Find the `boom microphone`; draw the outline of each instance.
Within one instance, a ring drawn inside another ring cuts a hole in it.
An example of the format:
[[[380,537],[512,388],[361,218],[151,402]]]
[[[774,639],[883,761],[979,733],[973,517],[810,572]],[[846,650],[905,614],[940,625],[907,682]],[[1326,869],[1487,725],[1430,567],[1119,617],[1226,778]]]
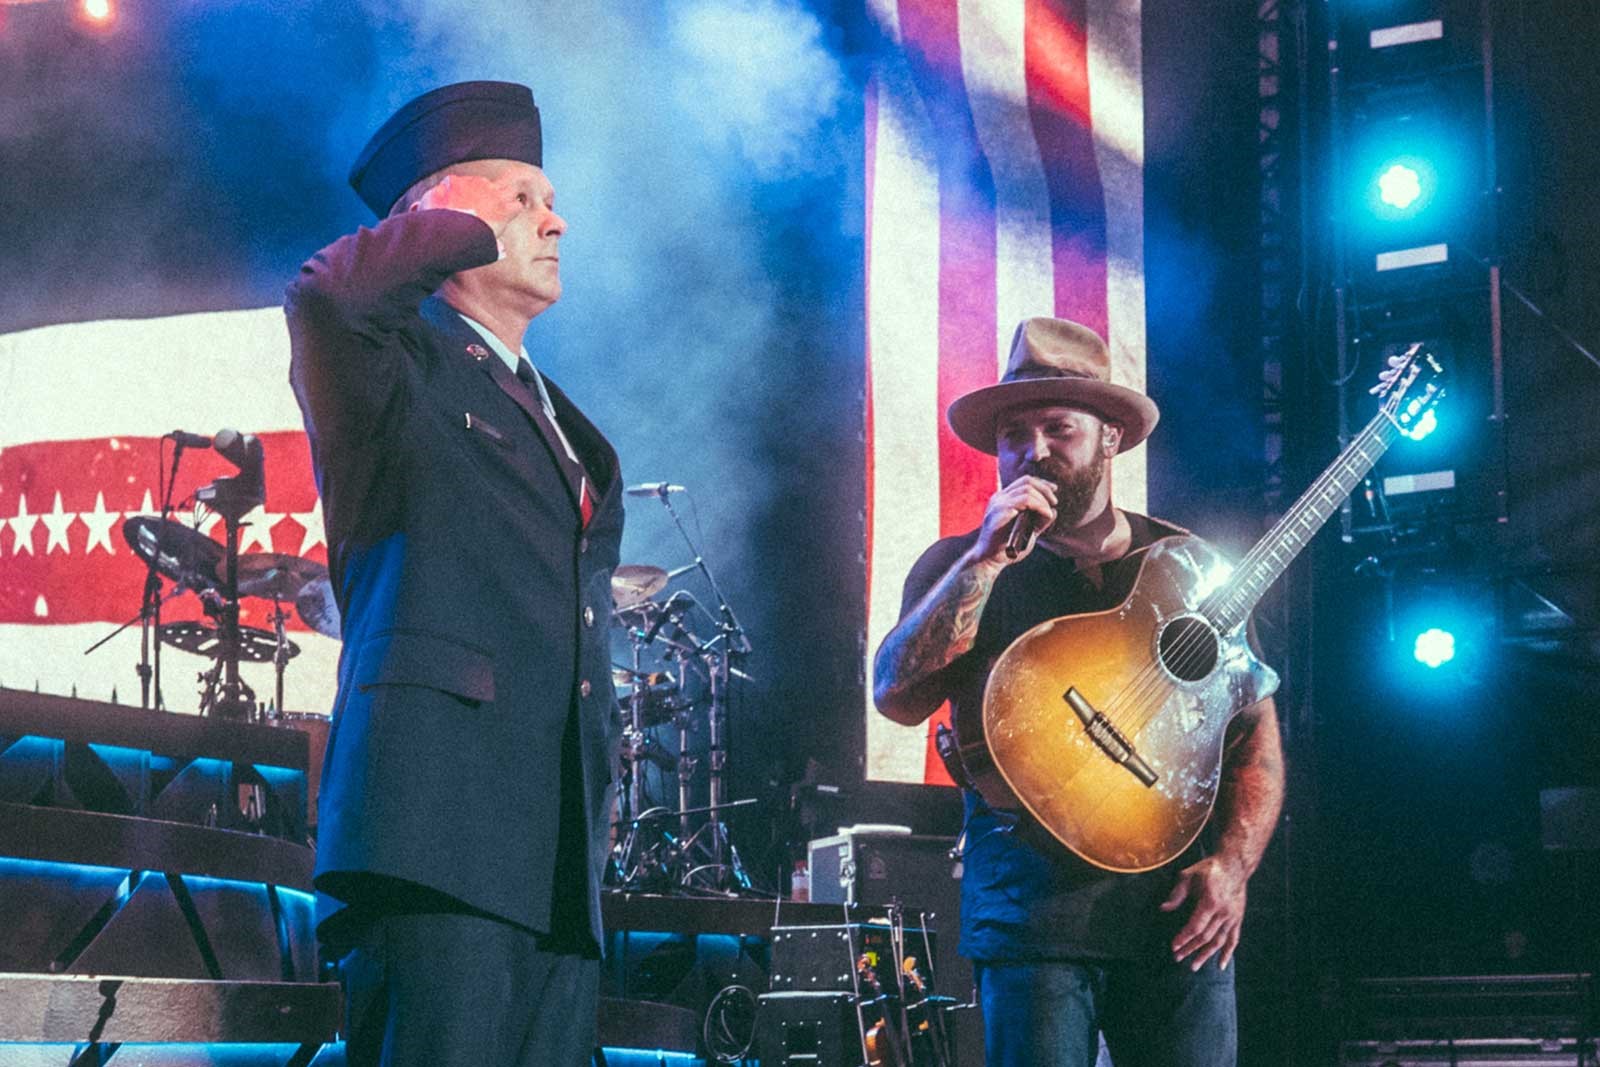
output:
[[[650,496],[664,497],[669,494],[687,491],[685,486],[663,482],[647,482],[624,488],[624,494],[637,497]]]
[[[661,612],[651,625],[642,638],[641,645],[648,646],[668,621],[674,621],[695,602],[693,596],[685,591],[676,592],[663,604]]]
[[[180,430],[173,430],[165,436],[172,440],[181,448],[210,448],[213,444],[213,438]]]

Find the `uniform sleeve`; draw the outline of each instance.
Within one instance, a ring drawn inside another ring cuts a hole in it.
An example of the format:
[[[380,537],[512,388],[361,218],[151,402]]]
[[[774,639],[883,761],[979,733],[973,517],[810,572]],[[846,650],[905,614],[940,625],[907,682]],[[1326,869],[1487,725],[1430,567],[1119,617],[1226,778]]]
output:
[[[402,351],[390,342],[415,317],[422,302],[452,274],[496,261],[499,249],[492,227],[470,214],[449,210],[423,210],[396,216],[337,240],[311,257],[286,291],[285,310],[291,343],[291,380],[303,408],[325,436],[347,425],[366,425],[390,403],[404,376],[395,364]]]

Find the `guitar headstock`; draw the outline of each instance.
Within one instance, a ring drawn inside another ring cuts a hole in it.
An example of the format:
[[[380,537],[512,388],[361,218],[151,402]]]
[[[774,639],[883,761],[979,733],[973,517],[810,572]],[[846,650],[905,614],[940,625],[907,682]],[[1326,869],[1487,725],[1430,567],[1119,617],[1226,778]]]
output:
[[[1434,354],[1418,341],[1401,354],[1389,358],[1386,367],[1379,375],[1379,383],[1368,391],[1382,398],[1381,412],[1394,424],[1401,434],[1414,440],[1423,438],[1438,425],[1434,410],[1444,393],[1444,370]]]

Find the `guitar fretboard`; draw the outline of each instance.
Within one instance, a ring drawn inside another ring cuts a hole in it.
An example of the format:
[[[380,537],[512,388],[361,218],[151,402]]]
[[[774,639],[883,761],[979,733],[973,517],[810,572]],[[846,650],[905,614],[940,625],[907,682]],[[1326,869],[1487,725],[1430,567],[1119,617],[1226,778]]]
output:
[[[1363,429],[1339,457],[1285,513],[1240,564],[1224,586],[1206,600],[1201,612],[1224,634],[1243,623],[1263,594],[1267,591],[1377,463],[1399,432],[1386,414],[1380,413]]]

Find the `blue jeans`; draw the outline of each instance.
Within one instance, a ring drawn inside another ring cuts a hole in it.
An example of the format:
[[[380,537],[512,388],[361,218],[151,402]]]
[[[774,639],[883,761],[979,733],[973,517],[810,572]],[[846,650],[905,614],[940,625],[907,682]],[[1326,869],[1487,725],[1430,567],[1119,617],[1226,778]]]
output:
[[[1174,962],[1098,961],[976,964],[985,1030],[987,1067],[1094,1067],[1102,1032],[1115,1067],[1235,1067],[1237,1039],[1233,970],[1221,971],[1214,956],[1198,973]]]

